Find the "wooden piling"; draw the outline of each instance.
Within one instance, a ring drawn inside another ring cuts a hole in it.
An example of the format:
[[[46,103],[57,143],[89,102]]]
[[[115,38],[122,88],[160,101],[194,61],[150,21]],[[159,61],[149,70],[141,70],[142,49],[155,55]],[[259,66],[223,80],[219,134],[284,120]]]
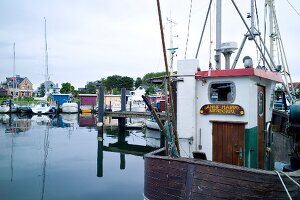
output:
[[[104,94],[105,88],[101,86],[100,88],[99,86],[98,97],[98,122],[99,122],[103,123],[104,113]]]

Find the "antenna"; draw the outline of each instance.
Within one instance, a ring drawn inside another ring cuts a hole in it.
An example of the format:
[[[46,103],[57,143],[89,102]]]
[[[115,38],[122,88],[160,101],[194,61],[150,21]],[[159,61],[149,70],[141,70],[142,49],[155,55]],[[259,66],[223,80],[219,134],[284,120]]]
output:
[[[174,55],[176,51],[179,48],[173,48],[173,37],[177,37],[179,36],[177,35],[174,36],[173,33],[173,28],[176,24],[171,18],[171,13],[170,15],[170,19],[167,18],[167,20],[170,24],[170,48],[166,49],[169,50],[170,64],[169,69],[170,67],[170,75],[173,75],[173,61]]]

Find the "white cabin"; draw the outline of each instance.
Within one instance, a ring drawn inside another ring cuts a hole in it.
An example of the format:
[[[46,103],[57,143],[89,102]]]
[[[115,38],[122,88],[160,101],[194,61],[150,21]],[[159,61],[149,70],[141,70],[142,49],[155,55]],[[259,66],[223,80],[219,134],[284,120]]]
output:
[[[219,70],[205,71],[196,70],[199,68],[198,60],[183,60],[178,62],[178,75],[182,80],[177,82],[177,130],[181,145],[181,155],[189,157],[193,151],[199,151],[204,152],[209,160],[238,165],[257,168],[263,168],[265,160],[265,137],[266,123],[270,121],[272,116],[273,98],[275,84],[283,82],[280,73],[251,68]],[[192,147],[186,148],[191,145]]]

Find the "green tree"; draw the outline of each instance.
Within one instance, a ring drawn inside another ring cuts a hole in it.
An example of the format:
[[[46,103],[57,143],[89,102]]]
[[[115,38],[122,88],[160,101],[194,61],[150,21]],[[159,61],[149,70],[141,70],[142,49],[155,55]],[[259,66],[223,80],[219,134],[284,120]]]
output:
[[[65,94],[69,93],[73,93],[74,91],[74,85],[73,87],[70,83],[66,82],[68,83],[62,83],[62,85],[60,86],[62,86],[60,90],[60,93]]]
[[[94,82],[88,82],[85,87],[85,92],[89,94],[96,94],[96,86]]]
[[[112,75],[114,76],[108,76],[106,80],[106,87],[109,92],[110,90],[113,95],[113,90],[116,89],[120,88],[121,76],[117,75]]]
[[[135,89],[136,88],[142,85],[143,84],[143,80],[139,77],[137,77],[137,80],[136,78],[134,85],[135,85]]]
[[[42,97],[45,96],[45,86],[43,82],[38,89],[38,94],[37,95],[38,97]]]
[[[153,87],[152,85],[148,87],[145,92],[146,92],[146,95],[149,95],[157,93],[155,91],[154,85]]]
[[[124,76],[125,77],[121,77],[121,81],[119,85],[119,88],[117,89],[121,90],[121,88],[126,88],[128,90],[132,90],[132,89],[134,85],[134,79],[130,77]]]
[[[144,84],[149,85],[151,85],[151,83],[149,83],[149,79],[163,77],[165,76],[165,72],[150,72],[152,73],[148,73],[145,75],[144,76],[142,80]]]

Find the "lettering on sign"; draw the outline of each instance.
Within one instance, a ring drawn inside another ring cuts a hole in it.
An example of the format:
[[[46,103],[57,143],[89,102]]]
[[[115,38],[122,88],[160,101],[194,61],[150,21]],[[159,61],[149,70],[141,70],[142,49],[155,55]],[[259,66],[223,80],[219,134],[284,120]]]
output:
[[[233,104],[205,104],[207,105],[203,105],[200,110],[200,114],[206,115],[209,114],[213,114],[230,115],[236,115],[240,116],[244,115],[244,110],[241,106]]]

